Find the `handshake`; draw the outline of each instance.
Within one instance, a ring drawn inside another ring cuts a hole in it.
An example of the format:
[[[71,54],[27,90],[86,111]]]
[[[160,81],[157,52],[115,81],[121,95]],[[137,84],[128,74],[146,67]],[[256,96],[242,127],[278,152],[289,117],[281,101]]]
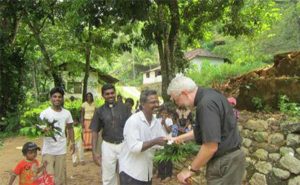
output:
[[[178,137],[159,137],[155,139],[156,141],[155,143],[159,145],[164,146],[165,144],[170,145],[175,144],[173,143],[178,144],[183,143],[183,140]]]

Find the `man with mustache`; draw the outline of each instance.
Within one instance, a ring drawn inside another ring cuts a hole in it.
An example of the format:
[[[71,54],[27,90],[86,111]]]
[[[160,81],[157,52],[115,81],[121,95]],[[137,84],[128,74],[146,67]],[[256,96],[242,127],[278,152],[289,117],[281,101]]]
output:
[[[158,107],[159,103],[158,97],[156,91],[152,90],[146,90],[141,93],[140,98],[140,103],[142,107],[142,110],[132,115],[127,121],[125,125],[124,132],[124,145],[120,154],[120,185],[151,185],[152,183],[153,159],[155,150],[159,145],[163,146],[166,142],[165,133],[162,128],[161,124],[157,118],[153,115]]]
[[[131,113],[127,106],[124,104],[116,101],[116,91],[114,85],[110,84],[105,84],[102,88],[102,95],[105,100],[104,105],[97,109],[94,114],[90,127],[92,131],[92,145],[93,159],[96,164],[100,166],[100,161],[101,159],[102,173],[102,179],[103,185],[117,185],[118,181],[117,163],[120,151],[123,145],[123,130],[126,120],[130,117]],[[98,136],[99,131],[103,129],[102,136],[103,140],[101,148],[102,153],[101,156],[96,152]]]

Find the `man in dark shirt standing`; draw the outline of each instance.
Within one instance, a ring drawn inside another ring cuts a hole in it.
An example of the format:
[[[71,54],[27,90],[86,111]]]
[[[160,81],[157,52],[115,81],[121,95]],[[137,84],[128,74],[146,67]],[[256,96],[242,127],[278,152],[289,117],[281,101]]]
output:
[[[193,80],[182,75],[178,75],[173,79],[169,85],[167,92],[178,106],[184,106],[191,109],[195,107],[196,111],[196,120],[192,131],[172,139],[177,143],[180,142],[195,139],[197,143],[202,145],[195,159],[193,160],[188,169],[183,169],[177,176],[179,181],[184,184],[189,184],[189,178],[193,175],[197,175],[201,166],[206,165],[206,177],[208,185],[219,185],[223,184],[238,185],[242,184],[242,178],[245,172],[245,156],[240,147],[242,139],[241,138],[237,127],[237,123],[232,108],[229,104],[225,96],[215,90],[198,87]]]
[[[123,145],[123,131],[125,123],[131,114],[130,111],[126,105],[122,103],[116,102],[116,96],[115,87],[111,84],[105,84],[102,88],[102,95],[105,100],[105,104],[96,110],[93,117],[90,127],[92,131],[92,141],[93,159],[96,164],[100,166],[100,161],[101,159],[102,173],[102,179],[103,185],[117,185],[118,181],[117,163],[119,154]],[[96,153],[98,134],[103,128],[102,135],[103,140],[101,148],[102,154],[102,157]]]

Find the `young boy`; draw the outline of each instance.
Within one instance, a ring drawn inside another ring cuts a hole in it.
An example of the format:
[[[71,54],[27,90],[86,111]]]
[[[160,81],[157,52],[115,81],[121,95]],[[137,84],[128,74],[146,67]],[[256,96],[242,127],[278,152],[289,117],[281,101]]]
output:
[[[12,185],[17,175],[19,175],[19,185],[35,185],[34,181],[37,179],[37,175],[46,167],[47,163],[46,160],[41,167],[39,167],[39,163],[36,159],[37,154],[37,150],[41,150],[40,149],[35,143],[32,142],[28,142],[23,145],[22,152],[26,159],[21,160],[17,165],[13,171],[8,185]]]
[[[75,151],[73,155],[72,153],[72,159],[73,165],[75,168],[78,164],[78,158],[81,165],[83,165],[85,164],[84,159],[84,152],[82,144],[83,140],[84,142],[82,131],[82,127],[80,123],[79,124],[79,119],[78,117],[74,117],[73,122],[74,120],[74,129],[73,127],[74,133],[75,147]]]

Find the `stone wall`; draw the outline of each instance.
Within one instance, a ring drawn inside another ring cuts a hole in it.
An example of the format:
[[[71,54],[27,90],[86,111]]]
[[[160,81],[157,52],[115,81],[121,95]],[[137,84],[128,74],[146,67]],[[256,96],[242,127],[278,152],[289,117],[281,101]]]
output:
[[[251,185],[292,185],[300,185],[300,123],[293,123],[287,122],[282,119],[278,119],[278,117],[269,117],[265,115],[264,118],[247,118],[239,121],[239,129],[243,139],[242,150],[246,153],[247,169],[247,173],[245,177],[245,182]]]
[[[247,171],[244,177],[243,185],[300,185],[300,120],[295,123],[288,122],[286,116],[282,114],[276,114],[254,113],[244,111],[240,113],[239,127],[240,133],[243,138],[242,149],[245,152],[246,156]],[[193,184],[199,184],[204,185],[206,184],[205,175],[205,168],[202,168],[200,176],[193,177]],[[187,166],[192,162],[193,158],[189,158],[185,163],[175,164],[176,172]]]

